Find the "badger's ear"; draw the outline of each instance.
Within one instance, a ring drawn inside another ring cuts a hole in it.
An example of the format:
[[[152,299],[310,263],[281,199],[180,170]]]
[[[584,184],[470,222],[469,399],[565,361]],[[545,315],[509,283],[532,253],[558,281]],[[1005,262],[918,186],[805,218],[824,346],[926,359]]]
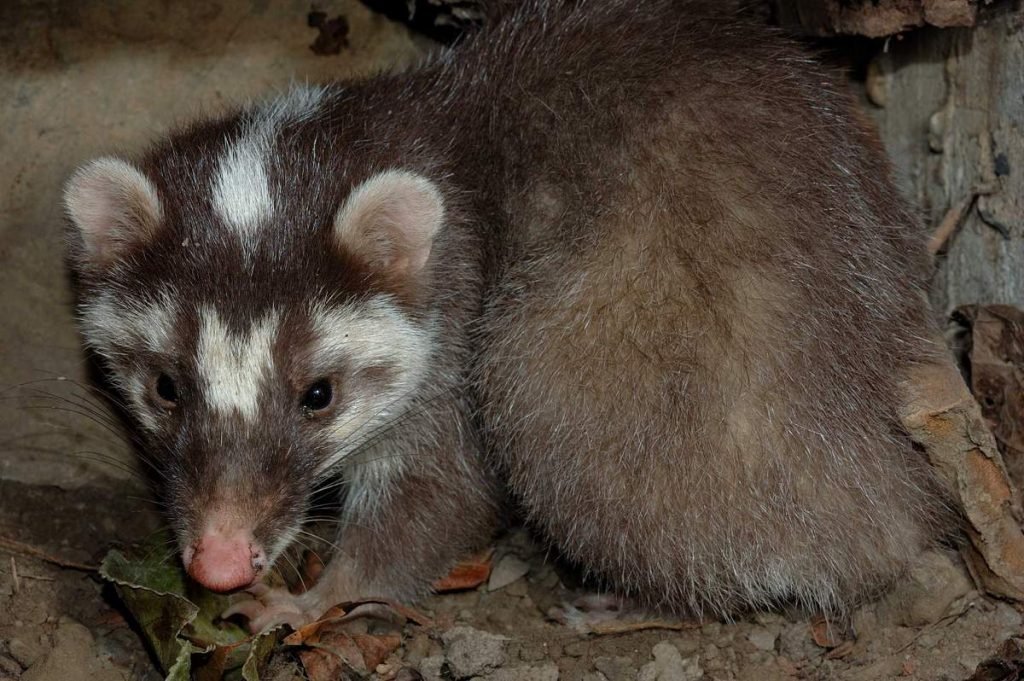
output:
[[[150,240],[159,228],[162,216],[162,208],[155,188],[150,180],[131,164],[115,158],[99,158],[78,169],[66,184],[64,192],[64,206],[73,228],[72,236],[74,255],[81,266],[102,269],[117,261],[129,250]]]
[[[434,183],[421,175],[401,170],[387,170],[367,180],[355,188],[337,214],[334,223],[334,237],[338,246],[364,259],[373,267],[393,277],[406,277],[414,275],[424,267],[430,254],[434,238],[443,224],[445,210],[441,193]]]

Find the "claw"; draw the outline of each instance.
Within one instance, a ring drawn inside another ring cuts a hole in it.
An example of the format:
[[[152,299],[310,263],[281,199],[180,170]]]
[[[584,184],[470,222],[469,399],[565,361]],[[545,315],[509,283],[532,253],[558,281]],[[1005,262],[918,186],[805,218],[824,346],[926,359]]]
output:
[[[221,619],[226,619],[239,614],[249,620],[256,618],[266,607],[260,602],[253,599],[245,599],[233,604],[221,613]]]
[[[270,587],[260,582],[249,587],[245,590],[251,597],[244,597],[229,606],[220,616],[224,618],[240,615],[248,620],[247,626],[250,631],[255,634],[286,624],[296,629],[313,620],[317,614],[310,609],[303,595],[295,595],[283,588]]]

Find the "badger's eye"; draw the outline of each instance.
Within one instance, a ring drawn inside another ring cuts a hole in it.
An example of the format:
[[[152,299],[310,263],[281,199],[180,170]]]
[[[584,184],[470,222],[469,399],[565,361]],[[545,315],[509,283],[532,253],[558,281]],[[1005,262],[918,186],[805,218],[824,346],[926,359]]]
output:
[[[310,415],[315,412],[321,411],[330,406],[333,400],[333,391],[331,383],[329,379],[324,378],[317,381],[310,386],[305,393],[302,399],[301,404],[303,411]]]
[[[153,391],[154,400],[158,406],[166,408],[172,408],[177,405],[179,398],[176,384],[173,379],[164,373],[160,373],[157,377],[153,385]]]

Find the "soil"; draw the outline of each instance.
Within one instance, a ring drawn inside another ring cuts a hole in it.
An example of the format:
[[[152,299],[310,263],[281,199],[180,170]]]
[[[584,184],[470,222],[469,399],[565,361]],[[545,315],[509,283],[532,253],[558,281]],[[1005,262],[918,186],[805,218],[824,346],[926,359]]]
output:
[[[801,613],[760,613],[732,622],[667,621],[680,629],[654,629],[613,633],[582,633],[572,626],[580,617],[569,604],[584,596],[567,572],[520,529],[504,535],[496,544],[492,591],[486,584],[467,592],[433,596],[416,606],[433,619],[433,627],[406,626],[401,647],[370,676],[374,679],[415,679],[414,670],[427,680],[476,678],[497,681],[560,679],[564,681],[664,681],[710,679],[829,679],[863,681],[892,678],[932,680],[970,678],[980,663],[995,654],[1005,639],[1022,635],[1022,613],[1010,604],[985,598],[975,591],[954,553],[931,553],[887,598],[857,610],[850,623],[829,628]],[[49,679],[157,679],[162,678],[114,592],[87,570],[65,568],[26,553],[26,545],[68,564],[97,565],[108,548],[143,540],[162,525],[161,517],[136,488],[119,482],[70,489],[0,481],[0,538],[19,542],[23,548],[0,549],[0,679],[44,680]],[[615,618],[592,626],[608,629],[647,626],[660,619],[654,614],[622,610]],[[277,655],[266,675],[278,680],[303,678],[298,660],[285,653]]]

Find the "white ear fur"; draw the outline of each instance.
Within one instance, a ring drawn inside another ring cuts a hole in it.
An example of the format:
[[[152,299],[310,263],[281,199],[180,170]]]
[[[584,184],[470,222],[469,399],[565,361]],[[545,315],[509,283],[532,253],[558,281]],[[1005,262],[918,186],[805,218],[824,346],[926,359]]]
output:
[[[162,208],[155,188],[149,179],[133,166],[119,159],[106,157],[94,160],[77,170],[67,183],[64,192],[64,203],[67,214],[80,235],[84,249],[81,255],[86,264],[102,267],[115,261],[130,247],[148,241],[158,228],[162,217]]]
[[[429,257],[434,237],[442,226],[445,210],[442,196],[435,184],[423,176],[404,170],[387,170],[365,181],[352,192],[337,214],[334,223],[334,235],[339,245],[369,260],[370,264],[394,275],[403,276],[413,275],[421,270]]]

